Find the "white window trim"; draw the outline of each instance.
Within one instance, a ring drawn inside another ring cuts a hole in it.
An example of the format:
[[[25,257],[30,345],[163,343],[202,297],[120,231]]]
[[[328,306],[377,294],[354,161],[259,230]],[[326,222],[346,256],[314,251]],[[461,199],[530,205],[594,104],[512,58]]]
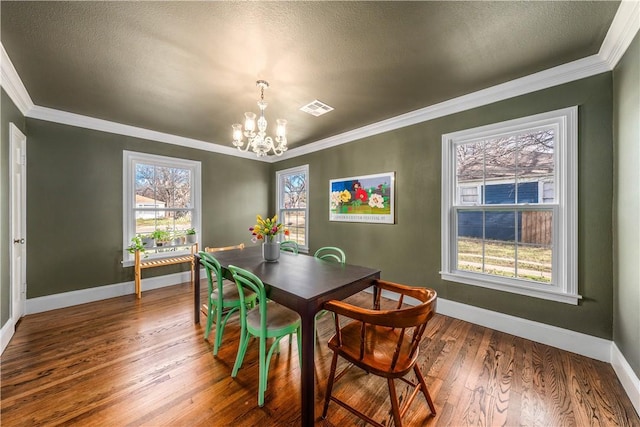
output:
[[[305,214],[305,241],[306,245],[299,247],[299,250],[304,253],[308,253],[309,249],[309,185],[310,181],[309,172],[309,165],[307,164],[283,170],[276,171],[276,209],[280,218],[281,216],[281,208],[280,204],[281,198],[280,177],[283,175],[288,175],[301,172],[305,173],[306,181],[306,190],[307,192]]]
[[[201,162],[197,161],[123,150],[123,259],[122,263],[125,268],[134,265],[134,255],[129,253],[127,249],[131,243],[131,239],[135,234],[135,218],[130,214],[135,206],[133,181],[135,176],[135,163],[148,163],[170,167],[175,167],[189,169],[192,171],[193,178],[192,187],[192,224],[197,231],[197,239],[200,240],[201,236],[201,219],[202,215],[201,211],[202,207],[201,200]],[[191,252],[185,248],[185,250],[171,252],[171,256],[176,256],[189,254]],[[162,258],[168,255],[165,253],[148,254],[148,258]]]
[[[576,305],[581,297],[578,293],[577,268],[577,185],[578,173],[577,163],[578,135],[577,120],[578,106],[567,108],[442,135],[442,151],[441,250],[442,258],[440,277],[446,280]],[[497,136],[501,134],[509,134],[541,126],[555,125],[557,129],[557,141],[555,149],[557,193],[557,208],[554,212],[553,238],[554,252],[552,264],[553,277],[551,285],[539,285],[529,281],[455,270],[456,248],[454,241],[456,234],[453,204],[455,200],[455,145],[462,142]]]

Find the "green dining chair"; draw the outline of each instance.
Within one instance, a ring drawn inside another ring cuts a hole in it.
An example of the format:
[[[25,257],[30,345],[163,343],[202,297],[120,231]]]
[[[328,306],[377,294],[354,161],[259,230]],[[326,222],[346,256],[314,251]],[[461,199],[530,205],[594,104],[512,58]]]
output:
[[[338,262],[343,266],[346,262],[346,256],[345,252],[341,249],[337,247],[331,247],[321,247],[315,252],[314,257],[325,260],[333,262]],[[317,319],[327,314],[327,310],[320,310],[316,315],[316,319]]]
[[[242,304],[246,304],[250,308],[254,307],[257,296],[254,292],[246,292],[241,300],[236,284],[232,281],[223,278],[221,266],[217,260],[210,254],[204,251],[199,252],[201,262],[204,266],[207,275],[208,283],[207,324],[205,329],[204,340],[208,339],[210,333],[214,322],[216,323],[216,333],[213,354],[217,355],[222,342],[225,327],[229,318],[234,312],[239,311]]]
[[[296,254],[300,253],[299,252],[299,246],[297,242],[290,240],[285,240],[287,241],[282,241],[280,244],[280,249],[281,251],[290,252]]]
[[[343,250],[339,248],[335,247],[322,247],[317,250],[314,255],[317,258],[323,259],[329,261],[338,262],[344,265],[346,262],[346,256]]]
[[[296,312],[272,301],[268,300],[264,286],[261,280],[249,271],[230,265],[229,268],[236,282],[241,301],[240,309],[241,313],[241,334],[238,352],[231,376],[235,378],[242,364],[247,349],[250,336],[256,336],[259,340],[259,374],[258,403],[261,408],[264,404],[264,396],[267,386],[269,364],[273,351],[279,351],[279,344],[282,338],[295,332],[297,336],[299,362],[302,366],[301,353],[301,319]],[[249,292],[257,295],[257,306],[248,311],[245,296]],[[275,338],[267,354],[266,347],[266,342],[267,338]]]

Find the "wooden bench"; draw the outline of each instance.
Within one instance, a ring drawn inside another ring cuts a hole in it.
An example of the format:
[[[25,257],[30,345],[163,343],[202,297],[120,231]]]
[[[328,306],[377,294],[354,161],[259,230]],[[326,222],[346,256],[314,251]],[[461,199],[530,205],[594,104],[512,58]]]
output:
[[[195,263],[194,255],[198,250],[198,244],[196,243],[190,246],[191,255],[187,255],[159,258],[155,258],[147,260],[142,260],[140,251],[135,251],[135,262],[134,266],[135,278],[135,290],[137,298],[141,299],[141,273],[142,269],[165,266],[190,262],[191,266],[191,272],[190,281],[193,286]]]

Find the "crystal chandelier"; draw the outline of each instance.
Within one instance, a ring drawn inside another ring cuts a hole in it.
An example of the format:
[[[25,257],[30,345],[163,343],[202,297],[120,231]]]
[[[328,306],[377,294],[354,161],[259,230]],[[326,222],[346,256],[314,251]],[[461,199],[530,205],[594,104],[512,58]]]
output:
[[[280,156],[288,149],[286,135],[286,120],[280,119],[276,119],[276,134],[275,141],[270,136],[266,136],[267,122],[264,116],[264,111],[268,105],[264,100],[264,89],[269,87],[269,83],[264,80],[259,80],[255,83],[260,89],[261,96],[257,104],[260,109],[260,116],[257,120],[257,134],[256,131],[256,114],[251,112],[246,112],[245,117],[244,132],[241,124],[237,123],[232,125],[233,133],[233,145],[241,151],[246,152],[251,148],[254,153],[259,157],[266,156],[271,149],[276,156]],[[244,146],[243,135],[247,138],[247,143],[245,148],[241,148]]]

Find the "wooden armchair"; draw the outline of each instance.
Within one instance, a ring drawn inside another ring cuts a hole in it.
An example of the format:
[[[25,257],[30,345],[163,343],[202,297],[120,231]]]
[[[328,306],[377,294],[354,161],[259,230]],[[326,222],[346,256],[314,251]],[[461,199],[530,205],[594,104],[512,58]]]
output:
[[[435,314],[437,295],[433,289],[410,287],[394,283],[378,280],[376,286],[378,291],[373,310],[361,308],[341,301],[333,300],[325,303],[324,308],[334,313],[336,333],[328,343],[329,348],[334,352],[327,387],[322,417],[326,418],[330,401],[334,401],[357,416],[376,426],[383,427],[380,423],[332,395],[333,384],[354,364],[367,372],[387,379],[392,407],[392,411],[395,427],[402,426],[401,419],[418,393],[422,391],[432,414],[436,412],[423,375],[417,363],[419,352],[419,346],[428,322]],[[380,296],[383,289],[399,294],[399,300],[395,310],[380,310]],[[400,409],[394,382],[395,378],[413,386],[413,390]],[[351,363],[336,376],[336,371],[338,355]],[[401,309],[405,297],[411,297],[420,301],[419,305]],[[403,377],[412,370],[416,374],[417,384]],[[340,328],[340,315],[355,320]]]

